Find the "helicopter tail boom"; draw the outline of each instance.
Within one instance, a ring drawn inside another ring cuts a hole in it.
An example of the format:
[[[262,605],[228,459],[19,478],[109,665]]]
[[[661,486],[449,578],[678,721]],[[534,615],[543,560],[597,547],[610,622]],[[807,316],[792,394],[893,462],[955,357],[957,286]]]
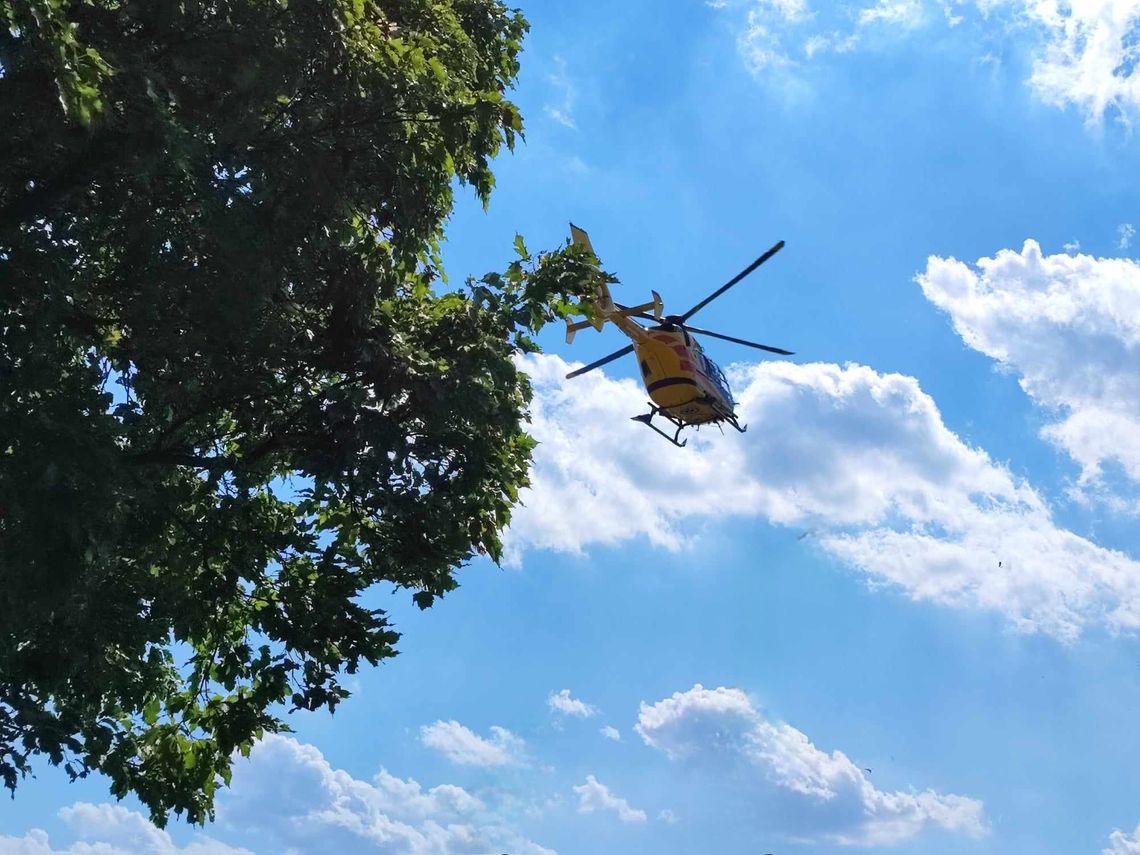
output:
[[[577,331],[591,326],[600,331],[607,321],[613,322],[628,335],[636,338],[640,333],[641,327],[628,319],[651,311],[656,318],[661,319],[663,311],[662,299],[656,291],[651,291],[652,297],[651,301],[631,307],[615,304],[604,277],[598,277],[596,284],[596,297],[587,319],[575,322],[567,321],[566,343],[571,343]],[[582,229],[571,223],[570,227],[572,242],[595,254],[588,234]]]
[[[663,304],[660,296],[656,291],[652,291],[653,299],[646,303],[631,307],[619,306],[613,303],[606,286],[603,284],[599,286],[600,295],[603,299],[595,306],[590,318],[576,322],[567,321],[567,329],[566,340],[568,344],[572,342],[577,331],[589,327],[593,327],[600,331],[606,321],[614,321],[619,318],[626,318],[643,315],[651,311],[656,318],[661,319],[663,311]]]

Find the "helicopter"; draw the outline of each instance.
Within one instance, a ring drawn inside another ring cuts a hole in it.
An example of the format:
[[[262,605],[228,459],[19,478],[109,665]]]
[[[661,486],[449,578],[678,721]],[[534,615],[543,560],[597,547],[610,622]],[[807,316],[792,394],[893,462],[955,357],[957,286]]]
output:
[[[638,306],[625,306],[614,302],[605,281],[599,278],[595,300],[585,321],[567,321],[566,342],[570,345],[577,331],[592,326],[600,332],[606,322],[612,323],[631,340],[631,344],[567,374],[566,379],[575,378],[631,353],[636,353],[645,387],[650,397],[648,413],[632,417],[680,448],[688,443],[679,437],[686,428],[710,424],[727,424],[743,434],[748,427],[739,424],[731,389],[720,367],[707,356],[694,333],[743,345],[779,355],[790,356],[793,352],[692,326],[688,322],[692,316],[746,277],[783,248],[782,239],[733,278],[681,315],[664,315],[662,299],[656,291],[651,291],[652,300]],[[597,257],[586,232],[570,223],[572,242],[581,246]],[[661,417],[674,429],[671,434],[654,424],[655,417]],[[650,321],[653,326],[645,327],[634,319]]]

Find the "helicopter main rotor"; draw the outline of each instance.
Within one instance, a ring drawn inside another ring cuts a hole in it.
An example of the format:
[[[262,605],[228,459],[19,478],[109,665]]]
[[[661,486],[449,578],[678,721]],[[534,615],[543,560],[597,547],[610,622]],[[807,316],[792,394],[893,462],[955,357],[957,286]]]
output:
[[[682,315],[671,315],[661,318],[645,313],[636,313],[631,316],[651,321],[659,328],[669,329],[673,327],[781,355],[793,355],[793,352],[696,327],[687,324],[688,319],[749,275],[783,248],[785,244],[783,239],[770,248],[739,273],[695,305]],[[576,377],[603,366],[633,352],[635,347],[631,344],[568,374],[567,379]],[[614,303],[619,310],[628,308]]]

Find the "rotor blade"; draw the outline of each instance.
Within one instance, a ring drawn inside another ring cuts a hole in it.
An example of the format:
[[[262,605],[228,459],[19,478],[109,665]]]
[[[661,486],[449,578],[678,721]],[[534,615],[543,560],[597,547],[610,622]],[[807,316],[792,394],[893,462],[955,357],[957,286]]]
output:
[[[757,343],[694,327],[688,324],[682,324],[683,328],[688,331],[760,349],[782,355],[794,355],[794,352]],[[661,323],[661,321],[648,314],[642,313],[630,316]]]
[[[566,375],[566,379],[571,379],[581,375],[611,362],[634,351],[634,346],[631,344],[611,354]]]
[[[736,276],[681,316],[681,321],[686,321],[702,308],[717,298],[734,285],[746,277],[762,264],[778,252],[785,245],[782,239]]]
[[[664,323],[664,319],[655,317],[655,316],[646,312],[637,312],[627,315],[627,316],[641,319],[649,321],[655,324],[660,324]],[[621,308],[623,307],[617,306]]]
[[[660,322],[660,318],[647,312],[655,307],[655,303],[649,302],[636,307],[632,307],[618,303],[614,303],[615,308],[626,317],[635,317],[648,318],[655,322]]]
[[[684,328],[690,332],[708,336],[782,355],[794,355],[794,352],[753,342],[695,327],[686,324]]]

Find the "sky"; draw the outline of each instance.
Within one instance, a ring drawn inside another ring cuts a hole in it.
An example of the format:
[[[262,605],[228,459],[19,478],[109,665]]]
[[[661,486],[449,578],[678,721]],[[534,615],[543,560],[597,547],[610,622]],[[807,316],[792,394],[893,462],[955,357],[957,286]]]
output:
[[[403,633],[399,657],[354,679],[354,696],[334,714],[294,714],[292,735],[269,738],[237,766],[212,826],[154,828],[131,799],[116,804],[98,779],[74,784],[44,765],[0,811],[1,855],[232,855],[236,853],[901,853],[1140,853],[1140,534],[1140,140],[1140,0],[630,0],[530,1],[523,8],[531,23],[517,98],[526,119],[526,143],[497,162],[497,187],[487,212],[465,193],[450,224],[444,262],[453,279],[504,267],[516,232],[534,249],[562,244],[571,220],[587,230],[624,303],[662,293],[667,311],[684,311],[781,238],[788,245],[752,277],[700,313],[700,326],[794,350],[793,358],[756,361],[756,352],[708,339],[706,349],[727,371],[748,433],[701,431],[679,450],[628,419],[646,407],[632,358],[568,382],[564,373],[625,344],[616,331],[543,334],[544,353],[522,361],[535,383],[533,484],[512,524],[503,568],[481,561],[460,572],[461,588],[422,614],[405,594],[375,593]]]

